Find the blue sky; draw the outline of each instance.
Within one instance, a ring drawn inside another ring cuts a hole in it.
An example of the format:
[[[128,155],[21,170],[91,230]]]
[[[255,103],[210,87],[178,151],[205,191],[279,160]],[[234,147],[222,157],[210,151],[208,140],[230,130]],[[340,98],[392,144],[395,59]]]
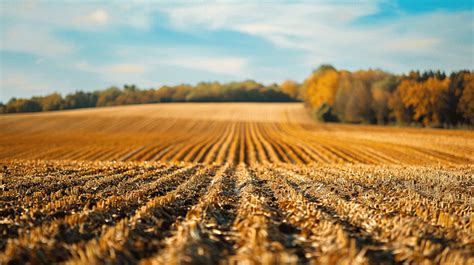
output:
[[[103,89],[112,85],[135,84],[142,88],[158,87],[164,84],[195,83],[202,81],[226,81],[252,79],[265,83],[280,82],[291,79],[301,82],[320,64],[329,63],[340,69],[352,70],[378,68],[396,73],[404,73],[412,69],[453,71],[463,69],[474,69],[474,18],[473,1],[347,1],[230,1],[222,2],[200,1],[179,1],[174,3],[163,1],[19,1],[5,0],[0,2],[0,101],[5,102],[12,97],[29,97],[33,95],[44,95],[56,91],[65,94],[79,90]]]

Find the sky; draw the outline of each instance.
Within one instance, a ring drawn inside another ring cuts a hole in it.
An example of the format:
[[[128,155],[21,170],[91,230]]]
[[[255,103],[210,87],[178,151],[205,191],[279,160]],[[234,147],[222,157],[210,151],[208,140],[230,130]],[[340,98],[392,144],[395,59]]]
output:
[[[414,70],[440,70],[448,72],[464,69],[474,70],[474,15],[473,0],[463,1],[414,0],[392,1],[383,0],[305,1],[183,1],[31,1],[1,0],[0,8],[0,102],[6,102],[12,97],[28,97],[58,92],[64,95],[79,90],[88,91],[104,89],[113,85],[135,84],[141,88],[157,88],[164,84],[173,85],[182,83],[195,84],[201,81],[217,81],[224,82],[251,79],[267,84],[292,79],[302,83],[320,64],[331,64],[337,68],[351,70],[376,68],[399,74]]]

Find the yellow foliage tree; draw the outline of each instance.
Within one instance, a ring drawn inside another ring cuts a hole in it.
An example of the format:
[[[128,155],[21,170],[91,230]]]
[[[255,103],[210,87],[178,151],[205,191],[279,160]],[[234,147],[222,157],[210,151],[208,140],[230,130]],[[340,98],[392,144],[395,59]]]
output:
[[[389,113],[389,105],[388,103],[391,95],[389,91],[385,89],[377,87],[376,87],[372,89],[372,107],[374,110],[376,118],[378,124],[383,124],[385,123]]]
[[[283,92],[291,97],[295,99],[299,98],[299,87],[298,83],[292,80],[286,80],[280,85],[282,92]]]
[[[410,109],[406,109],[402,99],[402,94],[401,96],[400,88],[403,84],[404,83],[400,84],[399,88],[392,93],[388,101],[388,104],[390,111],[391,109],[390,118],[395,120],[396,122],[401,124],[405,123],[409,123],[411,120]],[[409,80],[405,80],[403,81],[407,81]]]
[[[336,92],[337,92],[339,76],[338,72],[332,67],[328,67],[324,69],[319,70],[314,73],[305,81],[304,86],[306,93],[307,100],[312,107],[317,109],[326,104],[333,107]]]
[[[435,77],[429,77],[425,82],[419,82],[411,80],[403,80],[398,88],[402,97],[402,101],[406,108],[413,108],[413,119],[417,120],[421,120],[424,125],[437,124],[441,123],[441,116],[443,111],[446,106],[446,93],[448,92],[450,81],[448,78],[442,80]]]

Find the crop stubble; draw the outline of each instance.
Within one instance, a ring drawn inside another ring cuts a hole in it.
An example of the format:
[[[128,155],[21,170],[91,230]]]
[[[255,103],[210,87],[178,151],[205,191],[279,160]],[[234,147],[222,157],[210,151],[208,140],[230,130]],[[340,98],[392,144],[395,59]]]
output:
[[[38,114],[5,115],[0,117],[0,157],[1,161],[0,263],[66,263],[70,264],[121,263],[159,264],[214,263],[232,264],[313,263],[319,264],[350,263],[394,264],[404,262],[454,264],[474,264],[474,223],[472,205],[474,136],[472,132],[342,125],[315,124],[307,117],[301,104],[169,104],[121,107]]]

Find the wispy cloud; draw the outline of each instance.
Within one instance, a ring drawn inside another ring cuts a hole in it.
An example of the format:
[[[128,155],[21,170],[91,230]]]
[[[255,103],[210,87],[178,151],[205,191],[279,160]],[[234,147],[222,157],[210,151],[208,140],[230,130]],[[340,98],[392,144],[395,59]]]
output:
[[[84,71],[88,71],[105,74],[103,73],[110,74],[140,74],[145,72],[146,70],[145,66],[137,64],[126,63],[122,63],[102,66],[93,66],[88,63],[89,62],[84,61],[77,63],[77,68],[80,70]]]
[[[72,43],[59,39],[51,33],[49,29],[43,26],[36,26],[33,30],[30,24],[21,23],[3,28],[4,32],[4,36],[0,42],[0,49],[7,51],[24,52],[46,57],[54,57],[63,56],[73,51],[74,47]]]
[[[40,93],[46,89],[50,89],[51,83],[45,83],[44,80],[41,80],[41,77],[37,75],[28,75],[20,73],[14,73],[16,74],[11,74],[1,80],[2,86],[6,88],[11,88],[20,87],[26,92],[35,94],[36,93]]]
[[[109,20],[109,15],[107,11],[101,8],[100,8],[91,12],[87,15],[84,17],[80,17],[78,21],[78,22],[88,26],[102,26],[106,25]]]
[[[4,33],[0,42],[0,49],[8,51],[22,52],[34,54],[39,56],[50,57],[64,56],[66,54],[72,52],[77,44],[71,42],[66,39],[58,37],[58,33],[62,31],[72,30],[85,31],[105,31],[126,26],[141,30],[147,29],[149,25],[150,14],[146,9],[140,8],[125,8],[124,6],[115,4],[95,4],[90,2],[86,2],[82,4],[76,3],[59,2],[55,3],[48,3],[32,1],[26,2],[19,1],[15,2],[2,3],[0,10],[2,24],[1,29]]]
[[[243,58],[222,57],[222,58],[217,57],[211,58],[213,57],[179,57],[179,56],[172,59],[168,59],[161,61],[164,63],[201,71],[205,71],[218,74],[223,74],[238,77],[245,78],[246,72],[248,65],[247,59]]]
[[[424,14],[405,14],[401,12],[395,17],[391,17],[369,24],[359,23],[359,20],[380,12],[380,1],[344,2],[319,2],[290,4],[286,3],[258,4],[221,3],[210,5],[184,5],[165,8],[162,10],[167,13],[173,26],[178,30],[191,31],[203,28],[209,30],[231,30],[266,39],[278,47],[299,50],[306,53],[307,60],[314,66],[321,62],[330,62],[351,68],[370,67],[381,67],[396,71],[407,71],[410,67],[424,69],[438,67],[450,70],[472,66],[472,39],[462,42],[458,40],[464,36],[473,36],[473,11],[457,12],[432,12]],[[458,54],[470,52],[471,60],[458,60],[459,56],[451,56],[453,44],[459,48]],[[412,62],[408,65],[400,63],[400,58],[413,58],[413,55],[430,59]]]
[[[141,83],[149,83],[145,76],[147,72],[147,68],[143,65],[134,63],[122,63],[102,65],[92,65],[86,61],[82,61],[76,64],[77,70],[94,73],[99,75],[102,79],[110,84]]]

